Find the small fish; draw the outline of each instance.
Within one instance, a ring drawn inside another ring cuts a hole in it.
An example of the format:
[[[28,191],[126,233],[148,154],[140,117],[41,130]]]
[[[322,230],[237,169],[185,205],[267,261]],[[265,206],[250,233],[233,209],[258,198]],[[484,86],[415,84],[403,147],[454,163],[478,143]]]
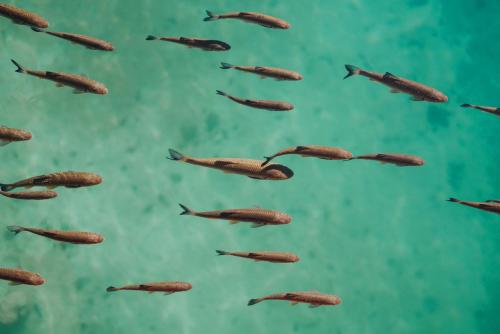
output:
[[[294,306],[298,303],[306,303],[310,304],[310,308],[315,308],[321,306],[328,305],[332,306],[340,304],[342,301],[338,296],[325,294],[315,291],[308,291],[306,292],[292,292],[278,293],[274,294],[264,297],[255,299],[251,299],[248,303],[249,306],[254,305],[265,300],[281,300],[290,301]]]
[[[29,200],[42,200],[51,199],[57,197],[58,195],[56,192],[52,191],[39,191],[17,192],[10,192],[0,191],[0,195],[2,195],[6,197],[14,199]]]
[[[92,80],[80,75],[70,74],[59,72],[41,71],[37,71],[25,68],[19,64],[14,60],[11,59],[12,62],[17,68],[16,72],[31,75],[43,79],[49,80],[55,82],[57,87],[67,86],[74,88],[74,94],[91,93],[103,95],[108,94],[108,90],[105,85],[99,82]]]
[[[467,108],[471,108],[476,109],[489,113],[499,116],[500,116],[500,108],[495,107],[481,106],[474,105],[468,104],[462,104],[461,107]]]
[[[299,146],[287,148],[269,157],[265,157],[266,161],[262,164],[263,166],[269,163],[273,159],[279,156],[285,155],[292,154],[300,155],[304,157],[314,157],[326,160],[349,160],[353,157],[352,153],[348,151],[341,148],[336,147],[318,146],[312,146]]]
[[[53,240],[69,243],[76,244],[97,244],[103,242],[104,238],[100,235],[95,233],[89,232],[65,231],[53,230],[49,230],[37,228],[31,228],[19,226],[8,226],[7,229],[12,232],[16,234],[16,235],[24,231],[39,235]]]
[[[123,290],[144,291],[151,293],[156,292],[163,292],[167,295],[174,293],[179,292],[187,291],[192,289],[192,284],[185,282],[154,282],[152,283],[146,283],[134,285],[129,285],[118,288],[111,286],[106,289],[107,292],[111,292]]]
[[[69,33],[61,32],[55,32],[49,31],[35,27],[31,27],[32,30],[36,32],[43,32],[50,35],[63,39],[67,40],[73,43],[82,45],[89,49],[94,50],[111,51],[115,50],[112,44],[106,41],[95,38],[89,36],[78,34]]]
[[[150,35],[145,40],[159,40],[171,42],[181,44],[186,46],[189,48],[197,48],[201,49],[205,51],[226,51],[231,49],[230,45],[224,42],[217,40],[211,40],[195,38],[178,37],[158,37]]]
[[[9,128],[4,126],[0,126],[0,146],[4,146],[7,145],[12,142],[25,141],[29,140],[32,138],[32,134],[29,132],[24,130],[12,128]]]
[[[228,98],[240,104],[248,106],[253,108],[262,109],[273,111],[289,111],[294,109],[294,106],[290,103],[281,101],[261,100],[252,100],[235,97],[228,94],[217,89],[217,94]]]
[[[396,76],[388,72],[384,74],[374,72],[366,71],[355,66],[351,65],[344,65],[348,72],[344,79],[354,75],[361,75],[367,77],[371,80],[381,83],[391,88],[391,93],[405,93],[411,95],[413,101],[442,102],[448,102],[448,97],[441,92],[431,87],[409,80]]]
[[[415,156],[402,154],[384,153],[380,153],[378,154],[372,154],[357,156],[349,160],[357,159],[372,160],[378,161],[383,164],[387,163],[396,165],[400,167],[411,166],[421,166],[425,164],[424,160],[419,157]]]
[[[223,255],[227,255],[245,258],[252,259],[256,261],[263,261],[275,263],[291,263],[300,261],[297,255],[291,253],[273,252],[228,252],[220,250],[216,250],[217,254],[222,256]]]
[[[252,12],[238,12],[215,15],[213,12],[206,10],[207,16],[203,21],[212,21],[222,19],[238,19],[246,22],[260,25],[264,27],[276,29],[288,29],[292,26],[289,23],[281,19],[273,17],[268,15]]]
[[[454,198],[449,198],[449,200],[448,201],[461,204],[467,206],[482,210],[498,214],[500,214],[500,201],[498,200],[490,200],[483,202],[474,202],[464,201]]]
[[[242,175],[247,176],[253,179],[266,180],[283,180],[291,178],[294,174],[292,170],[283,165],[275,164],[270,164],[266,166],[261,166],[263,161],[234,158],[197,158],[187,157],[180,153],[172,149],[169,149],[170,157],[166,158],[175,161],[180,161],[191,164],[206,167],[220,170],[225,173]]]
[[[231,209],[214,211],[196,212],[181,204],[179,204],[183,210],[179,215],[188,215],[211,219],[229,220],[230,224],[236,224],[242,222],[248,222],[253,223],[252,227],[255,228],[262,227],[268,225],[282,225],[291,223],[292,217],[287,214],[282,212],[259,208],[241,209]]]
[[[45,283],[45,280],[38,274],[18,269],[0,268],[0,279],[10,281],[10,285],[41,285]]]
[[[295,81],[302,80],[303,76],[296,72],[284,69],[279,68],[256,66],[241,66],[233,65],[223,62],[222,61],[220,68],[223,69],[234,69],[245,72],[256,74],[264,78],[268,77],[273,78],[279,81],[283,81],[288,80]]]
[[[36,14],[32,13],[20,8],[15,7],[11,5],[5,4],[0,4],[0,15],[10,19],[16,24],[32,26],[42,28],[47,28],[49,24],[47,20],[40,16]]]
[[[11,184],[0,184],[2,191],[9,191],[21,187],[30,188],[36,186],[44,186],[50,189],[60,186],[63,186],[69,188],[75,188],[98,185],[102,182],[102,178],[98,175],[92,173],[71,171],[63,172],[41,175],[22,180]]]

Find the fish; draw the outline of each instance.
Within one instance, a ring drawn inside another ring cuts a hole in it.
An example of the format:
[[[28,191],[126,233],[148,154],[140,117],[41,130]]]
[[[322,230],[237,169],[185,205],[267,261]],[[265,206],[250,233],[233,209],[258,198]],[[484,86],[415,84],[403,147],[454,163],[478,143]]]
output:
[[[15,7],[14,6],[2,3],[0,6],[0,15],[10,19],[13,23],[23,25],[32,26],[40,28],[46,28],[50,25],[47,20],[39,15],[35,14],[23,9]]]
[[[9,128],[4,126],[0,126],[0,146],[4,146],[9,144],[13,142],[24,141],[26,141],[32,139],[32,134],[29,132],[24,130],[12,128]]]
[[[384,74],[363,70],[353,65],[344,65],[348,72],[344,79],[348,78],[354,75],[361,75],[366,77],[373,81],[381,83],[391,88],[391,93],[405,93],[411,95],[413,101],[423,101],[439,103],[443,103],[448,101],[448,97],[443,93],[431,87],[403,78],[394,75],[388,72]]]
[[[306,303],[310,304],[309,308],[314,308],[327,305],[332,306],[340,304],[342,302],[340,298],[336,295],[325,294],[315,291],[308,291],[304,292],[291,292],[277,293],[273,294],[260,298],[255,299],[251,299],[248,303],[249,306],[254,305],[263,301],[268,300],[279,300],[290,301],[294,306],[298,303]]]
[[[265,157],[266,160],[262,163],[262,167],[267,164],[276,157],[285,155],[292,154],[300,155],[304,157],[314,157],[325,160],[349,160],[353,157],[352,153],[344,149],[336,147],[318,146],[311,145],[309,146],[300,146],[290,147],[283,150],[271,156]]]
[[[294,174],[292,170],[284,165],[274,164],[270,164],[266,166],[261,166],[263,161],[256,160],[233,158],[198,158],[188,157],[172,149],[169,150],[170,157],[167,157],[167,159],[215,169],[221,170],[225,173],[243,175],[253,179],[264,180],[284,180],[292,178]]]
[[[461,107],[467,108],[471,108],[483,111],[489,113],[499,116],[500,116],[500,108],[495,107],[481,106],[474,105],[468,104],[462,104]]]
[[[216,250],[216,253],[221,256],[227,255],[245,258],[252,259],[256,261],[263,261],[275,263],[293,263],[299,261],[299,257],[296,255],[291,253],[273,252],[263,251],[265,252],[229,252],[220,250]]]
[[[226,51],[231,49],[230,45],[224,42],[218,40],[204,39],[195,38],[179,37],[157,37],[152,35],[146,36],[146,40],[158,40],[176,43],[184,45],[190,48],[197,48],[201,49],[205,51]]]
[[[400,167],[413,166],[422,166],[426,163],[422,158],[415,156],[403,154],[391,153],[379,153],[377,154],[372,154],[356,156],[347,160],[360,159],[369,160],[373,160],[378,161],[383,164],[387,163],[396,165]]]
[[[454,198],[449,198],[448,201],[461,204],[467,206],[482,210],[485,211],[500,214],[500,201],[498,200],[490,200],[483,202],[475,202],[465,201]]]
[[[104,237],[96,233],[88,232],[66,231],[55,230],[51,230],[36,228],[25,227],[14,225],[6,227],[8,230],[16,234],[16,235],[24,231],[28,232],[48,238],[57,241],[75,244],[98,244],[104,242]]]
[[[55,32],[49,31],[36,27],[31,27],[32,30],[36,32],[42,32],[62,39],[67,40],[75,44],[83,45],[88,49],[94,50],[109,51],[113,51],[114,49],[113,45],[109,42],[103,40],[88,36],[79,34],[68,33],[64,32]]]
[[[199,212],[194,211],[182,204],[179,204],[183,211],[179,215],[188,215],[211,219],[229,220],[229,224],[236,224],[242,222],[246,222],[253,223],[252,227],[255,228],[262,227],[268,225],[283,225],[291,223],[292,217],[287,214],[282,212],[259,208],[230,209],[213,211]]]
[[[45,283],[45,279],[38,274],[26,271],[20,269],[0,268],[0,279],[10,281],[10,285],[31,285],[36,286],[41,285]]]
[[[57,197],[58,195],[56,192],[52,191],[38,191],[16,192],[12,192],[0,191],[0,195],[2,195],[6,197],[14,199],[29,200],[42,200],[51,199]]]
[[[163,292],[167,295],[172,294],[178,292],[188,291],[192,289],[192,284],[185,282],[155,282],[151,283],[146,283],[133,285],[129,285],[121,287],[115,287],[111,286],[106,289],[107,292],[111,292],[123,290],[144,291],[151,293],[156,292]]]
[[[217,90],[217,94],[226,97],[231,100],[240,104],[248,106],[253,108],[262,109],[273,111],[289,111],[294,109],[294,106],[290,103],[281,101],[263,100],[255,100],[245,99],[237,97],[232,96],[224,92]]]
[[[220,69],[233,69],[241,71],[255,74],[259,75],[263,79],[267,77],[273,78],[279,81],[284,81],[286,80],[291,81],[295,81],[302,80],[303,76],[296,72],[289,70],[278,68],[258,66],[243,66],[228,64],[230,63],[221,62]]]
[[[98,185],[102,182],[102,178],[96,174],[84,172],[71,171],[61,172],[42,175],[37,176],[26,179],[10,184],[0,184],[1,191],[9,191],[21,187],[30,188],[36,186],[44,186],[50,189],[61,186],[68,188],[75,188]]]
[[[49,80],[55,82],[57,87],[61,87],[66,86],[74,88],[73,93],[78,94],[87,93],[91,93],[103,95],[108,94],[108,90],[104,84],[79,75],[64,73],[60,72],[40,71],[33,70],[25,68],[15,61],[16,60],[11,59],[12,62],[17,68],[16,72],[33,76],[43,79]]]
[[[251,12],[237,12],[222,14],[215,14],[207,9],[206,11],[207,17],[202,20],[206,22],[218,20],[223,19],[236,19],[241,20],[245,22],[257,24],[264,27],[268,28],[277,29],[288,29],[292,26],[289,23],[281,19],[267,15],[259,13]]]

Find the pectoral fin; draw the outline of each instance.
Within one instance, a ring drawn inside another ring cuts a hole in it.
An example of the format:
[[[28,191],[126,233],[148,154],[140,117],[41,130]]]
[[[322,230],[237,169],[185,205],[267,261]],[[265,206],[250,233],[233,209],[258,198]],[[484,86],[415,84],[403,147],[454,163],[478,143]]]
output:
[[[165,292],[164,295],[170,295],[174,293],[175,292]]]
[[[73,92],[73,94],[83,94],[87,92],[78,89],[74,89]]]
[[[11,281],[12,282],[7,283],[11,286],[14,286],[23,285],[20,283]]]
[[[10,141],[0,141],[0,146],[5,146],[11,143]]]
[[[392,93],[400,93],[402,92],[396,89],[393,88],[389,91]]]
[[[322,306],[319,304],[313,304],[309,305],[309,308],[316,308]]]
[[[296,301],[291,301],[291,306],[294,306],[298,304],[298,302]]]
[[[419,102],[420,101],[424,101],[424,99],[420,97],[418,97],[414,96],[410,98],[410,100]]]
[[[250,227],[255,228],[259,228],[265,226],[266,224],[259,223],[255,223]]]
[[[55,83],[56,87],[64,87],[64,84],[57,82]]]
[[[239,222],[240,221],[231,220],[230,222],[229,220],[229,224],[234,225],[234,224],[238,224]]]

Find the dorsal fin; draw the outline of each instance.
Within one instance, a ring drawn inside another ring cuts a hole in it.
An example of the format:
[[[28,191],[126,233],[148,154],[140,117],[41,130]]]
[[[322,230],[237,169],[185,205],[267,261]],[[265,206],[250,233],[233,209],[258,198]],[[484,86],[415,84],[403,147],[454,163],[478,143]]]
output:
[[[389,72],[387,72],[384,74],[384,78],[387,79],[398,79],[398,77]]]

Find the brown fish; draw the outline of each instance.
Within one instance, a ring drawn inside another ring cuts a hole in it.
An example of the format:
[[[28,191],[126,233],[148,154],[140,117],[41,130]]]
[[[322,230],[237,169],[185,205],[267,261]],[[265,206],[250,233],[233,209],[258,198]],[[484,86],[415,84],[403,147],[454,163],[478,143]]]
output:
[[[226,51],[231,49],[230,45],[224,42],[217,40],[213,40],[194,38],[178,37],[180,38],[174,37],[158,37],[150,35],[145,40],[159,40],[171,42],[181,44],[186,46],[190,48],[197,48],[201,49],[205,51]]]
[[[207,10],[206,12],[208,17],[204,18],[204,21],[212,21],[222,19],[238,19],[246,22],[251,23],[257,24],[268,28],[279,29],[288,29],[292,26],[289,23],[281,19],[277,18],[267,15],[259,13],[251,12],[238,12],[222,14],[217,15],[212,12]]]
[[[36,14],[32,13],[20,8],[15,7],[11,5],[1,3],[0,6],[0,15],[10,19],[16,24],[32,26],[42,28],[47,28],[49,24],[47,20],[40,16]]]
[[[255,228],[262,227],[268,225],[282,225],[291,223],[292,217],[287,214],[282,212],[259,208],[239,209],[232,209],[201,212],[196,212],[181,204],[179,204],[184,211],[179,214],[182,215],[188,215],[211,219],[229,220],[229,224],[236,224],[240,222],[248,222],[253,223],[252,227]]]
[[[134,285],[129,285],[117,288],[112,286],[108,287],[105,291],[110,292],[124,290],[145,291],[150,293],[157,292],[163,292],[167,295],[179,292],[187,291],[192,289],[192,284],[185,282],[155,282],[151,283],[146,283]]]
[[[296,72],[284,69],[279,68],[256,66],[243,66],[233,65],[223,62],[222,61],[220,68],[223,69],[235,69],[241,71],[255,74],[259,75],[263,79],[267,77],[273,78],[279,81],[283,81],[287,80],[292,81],[302,80],[303,76]]]
[[[454,198],[450,198],[448,201],[461,204],[467,206],[486,211],[498,214],[500,214],[500,201],[498,200],[490,200],[483,202],[474,202],[464,201]]]
[[[220,250],[216,250],[218,255],[227,255],[245,258],[252,259],[256,261],[263,261],[275,263],[291,263],[300,261],[297,255],[291,253],[273,252],[266,252],[268,251],[260,252],[229,252]]]
[[[10,285],[41,285],[45,283],[45,280],[38,274],[18,269],[0,268],[0,279],[10,281]]]
[[[32,30],[38,32],[43,32],[50,35],[63,39],[67,40],[73,43],[82,45],[89,49],[94,50],[109,51],[113,51],[114,49],[113,45],[109,42],[88,36],[79,34],[68,33],[64,32],[55,32],[49,31],[35,27],[31,27]]]
[[[431,87],[409,80],[396,76],[388,72],[384,74],[364,70],[352,65],[344,65],[348,72],[344,79],[354,75],[361,75],[367,77],[371,80],[381,83],[391,88],[391,93],[405,93],[412,96],[412,100],[416,101],[439,102],[448,102],[448,97],[441,92]]]
[[[6,228],[10,231],[15,233],[16,235],[24,231],[39,235],[44,237],[58,241],[76,244],[97,244],[103,242],[104,238],[100,235],[95,233],[89,232],[65,231],[53,230],[49,230],[37,228],[31,228],[19,226],[9,226]]]
[[[30,188],[36,186],[43,186],[49,188],[54,188],[59,186],[63,186],[69,188],[75,188],[98,185],[102,182],[102,178],[96,174],[84,172],[68,171],[63,172],[41,175],[26,179],[10,184],[0,184],[2,191],[8,191],[20,187]]]
[[[42,200],[51,199],[57,197],[58,195],[56,192],[52,191],[38,191],[16,192],[10,192],[0,191],[0,195],[2,195],[6,197],[14,199],[29,200]]]
[[[0,146],[4,146],[12,142],[22,141],[26,141],[31,139],[33,135],[29,132],[24,130],[12,128],[9,128],[4,126],[0,126]]]
[[[240,98],[232,96],[224,92],[217,90],[217,94],[228,98],[240,104],[248,106],[253,108],[262,109],[273,111],[289,111],[295,108],[291,103],[281,101],[261,100],[253,100]]]
[[[325,294],[315,291],[308,291],[306,292],[292,292],[278,293],[274,294],[264,297],[255,299],[251,299],[248,303],[249,306],[254,305],[265,300],[281,300],[290,301],[294,306],[298,303],[306,303],[310,304],[309,308],[315,308],[321,306],[328,305],[332,306],[340,304],[342,301],[338,296]]]
[[[78,75],[59,72],[42,71],[38,71],[32,70],[25,68],[19,64],[15,61],[11,59],[13,63],[17,68],[16,72],[31,75],[43,79],[49,80],[55,82],[57,87],[67,86],[74,88],[73,92],[76,94],[89,93],[104,95],[108,93],[108,90],[105,85],[101,83],[87,78],[83,76]]]
[[[349,160],[357,159],[372,160],[378,161],[383,164],[387,163],[396,165],[400,167],[411,166],[421,166],[425,164],[424,160],[419,157],[410,155],[390,153],[381,153],[377,154],[372,154],[357,156]]]
[[[292,154],[300,155],[304,157],[314,157],[326,160],[348,160],[353,157],[352,153],[346,150],[337,147],[317,146],[309,145],[311,146],[299,146],[287,148],[269,157],[265,157],[266,161],[261,165],[265,165],[273,159],[279,156],[285,155]]]
[[[500,116],[500,108],[495,107],[481,106],[474,105],[468,104],[462,104],[461,107],[467,108],[471,108],[476,109],[489,113],[499,116]]]
[[[261,166],[263,161],[234,158],[197,158],[187,157],[180,153],[172,149],[169,149],[170,157],[166,157],[171,160],[180,161],[195,165],[221,170],[225,173],[244,175],[253,179],[266,180],[283,180],[291,178],[294,174],[292,170],[283,165],[275,164],[270,164],[266,166]]]

